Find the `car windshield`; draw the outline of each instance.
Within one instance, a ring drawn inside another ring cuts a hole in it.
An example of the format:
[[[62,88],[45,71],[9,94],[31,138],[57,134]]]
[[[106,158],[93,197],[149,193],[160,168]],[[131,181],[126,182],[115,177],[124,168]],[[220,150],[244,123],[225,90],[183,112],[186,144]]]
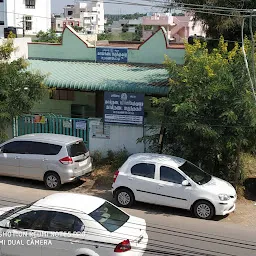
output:
[[[120,210],[118,208],[107,202],[104,203],[104,204],[97,209],[91,213],[89,214],[93,219],[99,223],[106,229],[110,232],[114,232],[122,226],[128,221],[129,217],[129,216]]]
[[[18,206],[11,209],[7,211],[0,215],[0,221],[1,221],[7,218],[20,211],[30,207],[33,203],[34,204],[34,202],[32,203],[27,205],[22,206]]]
[[[178,168],[181,170],[195,182],[200,185],[202,185],[210,181],[212,177],[212,176],[208,174],[195,165],[187,161],[186,162]]]

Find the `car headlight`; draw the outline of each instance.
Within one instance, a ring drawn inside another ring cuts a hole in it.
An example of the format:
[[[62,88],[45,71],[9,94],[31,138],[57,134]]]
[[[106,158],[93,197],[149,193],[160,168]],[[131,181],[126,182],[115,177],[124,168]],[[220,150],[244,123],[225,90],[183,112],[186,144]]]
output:
[[[228,201],[230,198],[231,197],[225,194],[220,194],[219,197],[220,200],[223,201]]]

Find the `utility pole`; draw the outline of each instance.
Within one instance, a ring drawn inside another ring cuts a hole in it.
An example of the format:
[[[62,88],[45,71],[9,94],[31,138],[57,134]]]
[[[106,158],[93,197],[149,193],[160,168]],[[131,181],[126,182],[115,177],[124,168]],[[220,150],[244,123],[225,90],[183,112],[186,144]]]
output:
[[[25,15],[23,15],[22,23],[23,25],[22,24],[23,32],[23,37],[25,37]]]

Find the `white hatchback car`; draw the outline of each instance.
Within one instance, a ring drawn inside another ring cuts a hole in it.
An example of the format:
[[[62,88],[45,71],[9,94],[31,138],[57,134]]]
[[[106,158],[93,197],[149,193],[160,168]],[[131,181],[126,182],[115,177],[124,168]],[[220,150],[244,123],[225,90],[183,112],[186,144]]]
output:
[[[46,256],[56,256],[58,255],[67,256],[142,256],[147,246],[148,238],[146,231],[146,223],[144,219],[139,218],[129,215],[111,203],[101,198],[81,194],[67,193],[57,193],[46,197],[32,204],[25,206],[12,207],[0,209],[0,255],[19,256],[39,255]]]
[[[198,218],[206,219],[210,219],[215,215],[227,215],[235,210],[235,204],[237,197],[234,187],[229,183],[225,181],[207,174],[198,167],[188,161],[178,157],[156,154],[133,154],[114,175],[114,182],[112,186],[112,192],[118,206],[129,207],[133,204],[135,200],[143,202],[174,207],[192,210]]]
[[[58,189],[61,184],[71,182],[80,177],[88,175],[92,172],[92,165],[89,152],[81,138],[71,136],[56,134],[39,133],[35,134],[30,134],[16,137],[0,145],[0,175],[18,177],[44,181],[47,188],[52,189]]]

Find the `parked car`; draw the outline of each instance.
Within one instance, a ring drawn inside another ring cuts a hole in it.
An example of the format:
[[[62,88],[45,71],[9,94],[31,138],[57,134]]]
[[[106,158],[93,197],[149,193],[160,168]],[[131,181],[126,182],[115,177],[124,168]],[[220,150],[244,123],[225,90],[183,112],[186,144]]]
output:
[[[50,189],[58,189],[62,184],[74,181],[76,179],[85,175],[89,175],[92,171],[92,165],[89,152],[81,138],[71,136],[55,134],[40,133],[36,134],[30,134],[17,137],[6,142],[0,145],[0,175],[18,177],[44,181],[47,188]]]
[[[18,256],[39,255],[87,256],[142,256],[147,246],[148,238],[146,231],[146,223],[144,219],[135,217],[128,214],[106,200],[96,197],[81,194],[67,193],[56,193],[42,199],[30,205],[5,208],[0,209],[0,233],[1,237],[0,250],[0,255],[14,255]]]
[[[178,157],[156,154],[134,154],[127,160],[119,170],[115,172],[114,178],[114,182],[112,186],[112,193],[118,205],[125,207],[131,207],[135,200],[143,202],[192,210],[198,218],[206,219],[210,219],[215,215],[227,215],[235,210],[235,204],[237,196],[234,187],[226,181],[219,179],[208,174],[187,160]]]

